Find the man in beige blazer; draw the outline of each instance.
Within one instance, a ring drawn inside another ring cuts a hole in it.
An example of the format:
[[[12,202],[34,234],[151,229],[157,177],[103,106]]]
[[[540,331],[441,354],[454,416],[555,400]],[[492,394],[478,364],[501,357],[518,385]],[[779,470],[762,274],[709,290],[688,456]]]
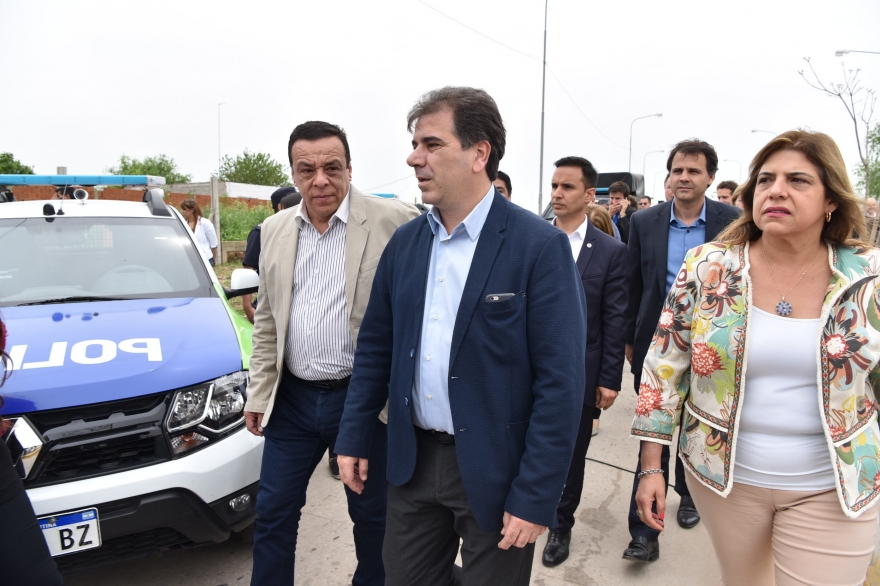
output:
[[[261,232],[259,304],[255,314],[250,379],[245,415],[249,432],[266,437],[258,496],[252,585],[293,584],[297,531],[309,479],[328,447],[334,445],[352,371],[355,346],[377,266],[385,246],[399,226],[418,216],[417,208],[399,201],[363,194],[352,185],[350,152],[345,132],[336,125],[313,121],[298,125],[291,135],[288,147],[293,180],[303,196],[302,204],[266,219]],[[383,474],[375,474],[360,496],[345,487],[353,530],[358,566],[351,580],[354,586],[384,584],[385,573],[382,561],[387,483]],[[383,468],[388,454],[384,413],[375,424],[371,445],[371,465]]]

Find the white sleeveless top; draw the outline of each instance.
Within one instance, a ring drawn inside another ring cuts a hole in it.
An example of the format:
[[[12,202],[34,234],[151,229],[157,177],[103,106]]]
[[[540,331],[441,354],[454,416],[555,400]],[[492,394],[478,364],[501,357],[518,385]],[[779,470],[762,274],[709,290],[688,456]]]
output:
[[[752,306],[748,337],[748,365],[743,386],[742,410],[736,441],[733,477],[734,482],[772,489],[802,491],[821,491],[835,488],[834,472],[824,431],[819,399],[817,349],[822,326],[820,319],[795,319],[774,315]]]

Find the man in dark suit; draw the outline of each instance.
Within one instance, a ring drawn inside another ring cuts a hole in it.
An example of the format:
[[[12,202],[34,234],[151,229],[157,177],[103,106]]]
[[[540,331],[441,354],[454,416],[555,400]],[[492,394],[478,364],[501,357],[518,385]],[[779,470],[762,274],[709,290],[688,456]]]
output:
[[[636,208],[630,208],[628,198],[630,194],[629,186],[624,181],[616,181],[609,186],[609,212],[612,217],[612,221],[614,225],[619,231],[621,240],[624,244],[628,243],[630,228],[630,217]]]
[[[343,482],[358,492],[368,480],[370,436],[378,413],[388,399],[388,510],[384,555],[387,586],[445,586],[451,578],[461,539],[462,569],[456,574],[467,584],[529,584],[535,539],[552,523],[569,468],[583,402],[586,335],[585,300],[566,235],[536,215],[508,202],[492,185],[505,147],[505,129],[493,98],[480,89],[447,87],[424,95],[409,113],[413,150],[406,162],[414,168],[424,202],[434,206],[430,212],[398,229],[379,261],[370,301],[359,337],[353,375],[336,449]]]
[[[580,501],[584,482],[585,460],[591,439],[594,408],[606,409],[613,404],[620,390],[624,358],[627,293],[627,249],[624,244],[593,226],[586,215],[590,192],[594,193],[598,175],[592,164],[582,157],[566,157],[557,161],[551,184],[551,202],[556,217],[553,223],[568,236],[587,303],[587,344],[585,356],[585,390],[578,434],[564,490],[542,556],[542,564],[554,567],[568,558],[575,511]]]
[[[740,213],[737,208],[711,200],[704,195],[714,179],[718,164],[718,158],[713,146],[703,141],[694,139],[679,142],[668,155],[667,168],[670,174],[667,182],[673,193],[673,200],[632,214],[628,247],[630,296],[627,313],[627,340],[626,353],[634,378],[635,390],[639,391],[643,363],[658,323],[665,299],[676,278],[689,249],[713,240]],[[623,555],[624,559],[646,562],[659,559],[659,533],[641,522],[634,499],[641,470],[640,461],[633,484],[629,515],[629,527],[632,539]],[[699,524],[700,518],[685,484],[685,471],[677,456],[675,490],[682,497],[677,518],[682,527],[691,528]],[[662,470],[668,484],[669,447],[663,447]]]

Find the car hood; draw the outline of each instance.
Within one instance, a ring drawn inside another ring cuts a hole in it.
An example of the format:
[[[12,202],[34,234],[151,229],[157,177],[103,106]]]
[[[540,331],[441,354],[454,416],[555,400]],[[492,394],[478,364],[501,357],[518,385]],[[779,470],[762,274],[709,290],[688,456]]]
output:
[[[234,329],[221,298],[171,298],[89,302],[4,308],[2,315],[8,330],[7,351],[12,358],[12,372],[0,391],[4,402],[2,414],[17,414],[111,401],[162,392],[203,382],[242,369],[242,358]]]

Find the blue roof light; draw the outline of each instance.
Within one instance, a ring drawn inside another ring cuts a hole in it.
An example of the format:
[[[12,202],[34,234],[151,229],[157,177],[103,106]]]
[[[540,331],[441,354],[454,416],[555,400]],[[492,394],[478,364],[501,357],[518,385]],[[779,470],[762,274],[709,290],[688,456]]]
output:
[[[13,186],[44,185],[64,186],[69,185],[91,186],[98,185],[127,185],[150,186],[161,186],[166,184],[164,177],[141,175],[34,175],[0,174],[0,185]]]

